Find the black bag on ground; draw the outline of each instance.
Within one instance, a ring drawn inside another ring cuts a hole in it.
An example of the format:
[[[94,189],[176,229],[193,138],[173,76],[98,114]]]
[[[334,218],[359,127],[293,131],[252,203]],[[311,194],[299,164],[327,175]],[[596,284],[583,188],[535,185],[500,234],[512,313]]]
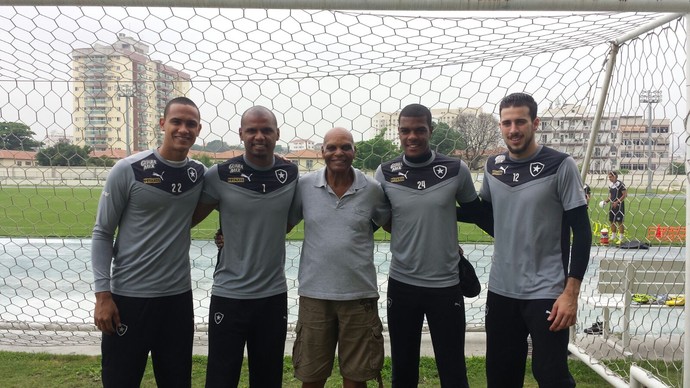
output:
[[[650,245],[651,244],[644,243],[638,240],[631,240],[626,242],[619,245],[618,247],[621,249],[649,249]]]
[[[463,249],[458,245],[458,252],[460,256],[459,267],[459,272],[460,288],[463,296],[468,297],[476,297],[481,291],[481,284],[477,276],[473,265],[465,258]]]

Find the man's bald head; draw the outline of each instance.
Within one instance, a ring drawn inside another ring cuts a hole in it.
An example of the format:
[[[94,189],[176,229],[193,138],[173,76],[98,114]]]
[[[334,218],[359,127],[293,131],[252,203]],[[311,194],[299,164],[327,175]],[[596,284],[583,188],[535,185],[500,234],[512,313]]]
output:
[[[335,136],[345,136],[350,142],[354,144],[354,141],[351,132],[345,128],[341,127],[335,127],[326,132],[325,136],[324,137],[324,144],[328,143],[329,140]]]
[[[252,107],[248,109],[242,114],[240,126],[244,128],[246,120],[249,117],[257,116],[262,117],[266,117],[270,118],[272,125],[277,128],[277,120],[275,115],[272,111],[265,107],[257,105]]]
[[[269,166],[274,163],[274,151],[276,143],[280,137],[280,132],[278,128],[275,115],[268,109],[262,106],[254,106],[245,111],[241,119],[241,125],[239,129],[240,140],[244,143],[245,151],[245,157],[249,162],[262,167]]]

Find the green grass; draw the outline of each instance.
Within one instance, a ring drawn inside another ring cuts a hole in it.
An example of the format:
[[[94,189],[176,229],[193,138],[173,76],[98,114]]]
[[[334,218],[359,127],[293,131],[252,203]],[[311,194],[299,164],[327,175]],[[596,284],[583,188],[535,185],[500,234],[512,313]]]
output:
[[[94,223],[101,188],[74,188],[70,187],[60,188],[11,188],[3,187],[0,191],[0,219],[4,219],[0,226],[0,235],[14,237],[62,237],[71,238],[90,237]],[[214,233],[218,226],[218,218],[211,215],[194,229],[193,238],[204,239],[212,239]]]
[[[88,188],[9,188],[3,187],[0,191],[0,217],[4,220],[0,228],[0,233],[5,236],[48,237],[54,236],[71,237],[81,237],[89,235],[95,220],[95,210],[101,190]]]
[[[89,237],[94,223],[96,210],[101,188],[4,188],[0,192],[0,218],[4,220],[0,225],[0,235],[16,237],[65,237],[70,238]],[[626,205],[626,238],[645,241],[648,226],[658,225],[667,226],[685,226],[685,197],[660,192],[661,197],[645,196],[643,191],[630,190]],[[593,223],[594,241],[598,243],[598,234],[602,226],[608,226],[607,214],[608,210],[599,208],[597,203],[606,196],[606,192],[594,189],[590,205],[590,217]],[[491,242],[491,238],[478,228],[470,224],[458,224],[460,242]],[[214,213],[192,230],[193,239],[210,240],[218,226],[218,217]],[[303,240],[303,228],[300,224],[288,236],[289,240]],[[388,241],[390,236],[382,230],[378,230],[375,236],[378,241]]]
[[[647,196],[644,190],[629,189],[628,196],[625,202],[626,209],[625,218],[626,236],[628,240],[636,239],[643,242],[647,240],[647,227],[652,226],[686,226],[685,195],[676,193],[672,194],[662,192],[652,196]],[[595,242],[599,242],[599,232],[602,227],[610,228],[608,218],[608,205],[603,209],[598,206],[598,202],[606,198],[608,191],[594,190],[590,202],[590,218],[592,222]],[[681,242],[675,242],[674,245],[681,245]],[[669,245],[668,242],[662,244]]]
[[[0,380],[5,388],[28,388],[58,386],[79,388],[98,387],[102,386],[100,379],[100,357],[79,355],[55,355],[30,353],[0,352]],[[579,387],[590,388],[609,386],[599,376],[580,361],[570,360],[570,369],[577,382]],[[484,357],[472,357],[467,359],[468,375],[470,386],[475,387],[486,386]],[[420,387],[436,387],[440,386],[434,359],[429,357],[422,357],[420,364]],[[203,387],[205,379],[206,356],[194,356],[193,360],[192,387]],[[300,387],[301,383],[294,378],[291,358],[286,356],[283,379],[283,387]],[[150,361],[141,387],[155,387],[155,382]],[[385,387],[391,385],[391,374],[390,359],[386,358],[382,375]],[[342,383],[336,365],[326,387],[341,387]],[[525,387],[538,387],[530,372],[531,365],[528,359]],[[245,361],[239,386],[248,386],[247,364]],[[369,387],[375,387],[374,382],[370,382]]]

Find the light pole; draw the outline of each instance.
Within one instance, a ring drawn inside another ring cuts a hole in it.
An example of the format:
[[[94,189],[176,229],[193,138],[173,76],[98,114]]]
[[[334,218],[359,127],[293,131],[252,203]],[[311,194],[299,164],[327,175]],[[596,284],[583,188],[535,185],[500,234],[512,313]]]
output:
[[[134,97],[135,95],[133,88],[129,85],[125,84],[127,85],[118,86],[118,97],[125,97],[126,108],[125,109],[125,128],[126,132],[125,136],[126,146],[126,154],[127,156],[131,155],[130,140],[130,123],[129,114],[130,98]]]
[[[647,171],[648,179],[646,192],[651,195],[652,191],[652,117],[652,105],[661,102],[662,93],[661,90],[644,90],[640,93],[639,100],[641,104],[646,103],[648,108],[647,142],[647,154],[648,158],[647,167]]]

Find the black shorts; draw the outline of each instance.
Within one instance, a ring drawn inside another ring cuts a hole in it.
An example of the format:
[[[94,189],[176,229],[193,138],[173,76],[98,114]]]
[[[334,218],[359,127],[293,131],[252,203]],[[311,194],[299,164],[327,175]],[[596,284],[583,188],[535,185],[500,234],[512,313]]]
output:
[[[622,223],[624,220],[624,213],[625,212],[617,210],[615,211],[610,209],[609,214],[609,222],[614,223],[612,222]]]
[[[551,322],[547,320],[554,303],[554,299],[520,300],[499,295],[489,291],[487,295],[486,314],[485,318],[487,345],[486,364],[487,384],[489,388],[497,388],[523,386],[525,372],[525,364],[528,352],[527,338],[530,334],[533,345],[532,358],[532,372],[540,387],[576,387],[575,382],[568,368],[568,352],[569,330],[565,329],[555,332],[549,330]]]
[[[415,286],[388,278],[387,307],[392,363],[392,386],[397,387],[416,387],[419,379],[419,365],[421,334],[425,316],[428,324],[441,386],[456,387],[468,387],[464,349],[465,331],[465,307],[459,284],[452,287],[434,288]]]
[[[282,384],[285,345],[287,330],[287,292],[273,296],[256,299],[235,299],[212,295],[210,305],[209,338],[209,349],[206,376],[206,388],[217,387],[238,386],[246,347],[249,369],[249,386],[256,387],[280,388]]]
[[[145,298],[127,297],[113,294],[113,299],[118,309],[121,323],[117,333],[112,335],[102,334],[102,381],[104,387],[128,387],[140,385],[146,367],[149,351],[152,357],[155,378],[158,386],[171,387],[189,387],[191,383],[192,354],[194,322],[192,291],[181,294],[163,297]]]

